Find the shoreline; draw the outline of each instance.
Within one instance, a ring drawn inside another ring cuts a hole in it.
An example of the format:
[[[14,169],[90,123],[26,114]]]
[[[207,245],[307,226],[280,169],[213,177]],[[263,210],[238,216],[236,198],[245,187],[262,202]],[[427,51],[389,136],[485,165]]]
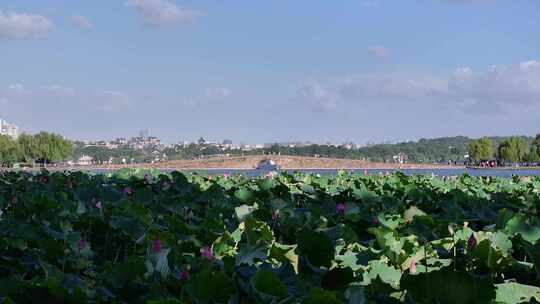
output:
[[[255,156],[216,157],[201,159],[177,160],[171,160],[157,163],[131,164],[97,165],[79,166],[80,165],[66,166],[51,166],[42,168],[51,171],[112,171],[119,170],[124,168],[169,171],[250,171],[257,170],[256,167],[259,162],[264,159],[270,159],[276,162],[281,171],[300,171],[351,170],[353,171],[372,170],[472,170],[539,170],[540,167],[505,167],[493,168],[471,167],[460,165],[416,163],[401,164],[393,163],[372,162],[355,159],[322,158],[295,156],[277,156],[259,155]],[[18,170],[29,171],[34,171],[42,169],[41,167],[32,168],[26,167]]]

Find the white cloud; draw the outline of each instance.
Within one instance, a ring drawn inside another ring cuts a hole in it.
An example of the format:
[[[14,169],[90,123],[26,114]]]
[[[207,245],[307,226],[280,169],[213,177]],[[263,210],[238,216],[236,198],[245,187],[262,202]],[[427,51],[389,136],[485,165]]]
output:
[[[29,87],[16,83],[0,89],[0,98],[6,102],[15,103],[32,107],[39,106],[49,106],[55,109],[59,107],[64,110],[69,111],[70,107],[74,107],[83,112],[88,111],[115,112],[134,109],[135,99],[125,93],[120,91],[108,90],[103,91],[95,90],[80,90],[67,86],[57,84],[35,87]]]
[[[47,85],[49,86],[44,86],[42,89],[47,93],[54,94],[52,95],[71,97],[75,95],[76,93],[75,89],[70,87],[59,85]]]
[[[311,80],[306,82],[301,85],[297,92],[297,98],[300,102],[304,102],[311,106],[314,110],[332,111],[336,109],[337,107],[338,92],[332,91],[324,87],[316,81]]]
[[[9,91],[10,90],[17,91],[22,91],[24,90],[24,86],[22,84],[18,83],[15,83],[8,86]]]
[[[133,99],[125,93],[120,91],[103,91],[97,96],[100,101],[99,107],[102,111],[107,112],[119,112],[132,109],[134,104]]]
[[[72,24],[81,29],[86,30],[92,29],[94,25],[93,24],[87,17],[80,15],[72,15],[69,20]]]
[[[196,11],[180,7],[173,3],[167,0],[128,0],[125,5],[136,9],[143,19],[143,22],[147,25],[153,27],[160,27],[173,25],[178,23],[187,22],[194,20],[200,14]]]
[[[476,73],[469,67],[458,68],[451,74],[444,76],[436,76],[431,74],[395,73],[345,76],[332,79],[311,80],[301,85],[297,91],[297,97],[307,105],[325,109],[331,109],[342,108],[346,111],[350,107],[363,107],[377,105],[412,106],[417,105],[439,107],[449,107],[463,110],[478,109],[480,113],[495,109],[502,110],[521,105],[540,106],[540,61],[528,61],[507,66],[494,66],[484,72]]]
[[[374,46],[372,46],[368,48],[368,52],[371,56],[382,59],[387,58],[390,56],[390,51],[388,48],[378,45]]]
[[[232,93],[231,89],[222,87],[217,87],[219,88],[207,88],[206,91],[206,96],[210,98],[224,98],[229,97]]]
[[[53,26],[52,22],[44,16],[28,14],[22,14],[11,12],[4,12],[0,11],[0,39],[25,39],[42,38],[49,32],[52,30]]]

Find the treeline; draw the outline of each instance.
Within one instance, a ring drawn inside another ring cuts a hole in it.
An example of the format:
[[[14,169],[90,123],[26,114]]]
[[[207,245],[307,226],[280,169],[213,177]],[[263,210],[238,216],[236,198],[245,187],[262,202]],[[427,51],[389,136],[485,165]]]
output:
[[[76,160],[85,155],[92,157],[94,162],[98,164],[103,164],[108,162],[112,159],[116,163],[121,163],[124,158],[127,162],[131,162],[131,160],[136,163],[142,163],[151,161],[151,155],[142,150],[135,150],[129,147],[125,146],[120,147],[116,149],[109,149],[105,147],[93,146],[86,146],[82,143],[75,142],[73,154],[73,159]]]
[[[62,161],[72,157],[73,150],[73,146],[71,142],[60,135],[45,132],[41,132],[35,135],[21,134],[16,141],[6,135],[0,135],[0,166],[5,167],[10,167],[17,163],[25,163],[30,164],[39,163],[45,165],[49,163]]]
[[[500,164],[532,163],[536,164],[540,163],[540,133],[534,140],[530,141],[525,137],[511,137],[503,140],[497,143],[490,138],[485,137],[472,141],[469,146],[469,155],[472,162],[477,164],[482,162],[495,160]]]
[[[248,151],[234,150],[222,150],[214,146],[201,144],[193,144],[174,149],[170,148],[165,150],[169,159],[187,159],[205,157],[222,154],[235,155],[259,155],[263,154],[270,155],[313,156],[333,158],[362,159],[377,162],[395,162],[394,157],[401,153],[405,154],[409,163],[466,163],[471,160],[465,156],[469,154],[475,159],[475,154],[470,150],[478,140],[463,136],[421,139],[415,142],[411,141],[393,144],[380,144],[356,148],[351,148],[344,145],[321,145],[317,144],[302,146],[291,147],[275,144],[267,148]],[[504,147],[518,140],[525,143],[527,148],[534,145],[535,138],[522,136],[523,137],[486,137],[492,142],[493,150],[486,159],[494,159],[499,155],[497,146]],[[507,158],[508,153],[504,148],[502,154]],[[531,161],[535,158],[525,157]],[[526,155],[532,155],[528,151]],[[477,158],[482,161],[485,158]]]
[[[381,144],[355,148],[344,145],[311,145],[291,147],[275,144],[266,148],[247,151],[229,149],[223,150],[216,146],[205,144],[194,144],[166,148],[158,154],[165,154],[167,159],[189,159],[221,155],[282,155],[358,159],[379,162],[395,162],[394,156],[401,154],[406,155],[406,161],[413,163],[470,163],[477,164],[483,161],[497,161],[498,164],[521,163],[527,162],[536,163],[540,162],[540,135],[533,137],[486,137],[479,139],[473,139],[463,136],[428,139],[421,139],[415,142],[411,141],[394,144]],[[18,162],[31,163],[35,162],[44,164],[69,160],[76,160],[83,155],[87,155],[93,158],[96,163],[105,163],[112,159],[116,162],[120,162],[124,159],[129,162],[141,163],[153,161],[155,151],[135,150],[126,146],[115,149],[109,149],[102,147],[86,146],[82,143],[71,142],[59,135],[42,132],[35,135],[22,134],[16,141],[4,136],[0,136],[0,166],[10,166]]]

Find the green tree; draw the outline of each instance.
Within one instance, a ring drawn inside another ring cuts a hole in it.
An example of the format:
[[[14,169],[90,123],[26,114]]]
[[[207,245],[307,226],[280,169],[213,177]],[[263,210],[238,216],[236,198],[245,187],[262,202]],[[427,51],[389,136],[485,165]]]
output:
[[[7,166],[11,166],[19,160],[20,156],[20,151],[19,146],[16,141],[13,140],[9,137],[4,135],[0,135],[0,166],[4,167]]]
[[[37,152],[35,140],[33,136],[28,134],[23,133],[19,136],[18,140],[17,140],[20,147],[21,155],[21,160],[28,163],[33,163],[37,157]]]
[[[529,149],[528,144],[526,140],[520,137],[512,137],[500,143],[499,150],[499,157],[503,160],[508,162],[515,163],[521,162],[526,160]]]
[[[475,161],[488,160],[492,160],[495,150],[493,142],[490,138],[484,137],[473,141],[469,145],[469,157]]]
[[[56,134],[44,132],[40,132],[34,136],[35,152],[36,159],[38,159],[43,164],[65,160],[72,155],[73,150],[73,146],[70,141],[65,139],[61,136]]]
[[[538,134],[532,144],[531,147],[529,158],[530,161],[536,162],[540,162],[540,134]]]

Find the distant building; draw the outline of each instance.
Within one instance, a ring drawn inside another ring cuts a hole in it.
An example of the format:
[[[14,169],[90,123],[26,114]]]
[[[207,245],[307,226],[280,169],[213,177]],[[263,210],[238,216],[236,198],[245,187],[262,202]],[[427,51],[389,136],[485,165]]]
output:
[[[228,139],[224,140],[223,141],[223,145],[232,145],[233,143],[233,141]]]
[[[7,122],[1,119],[0,120],[0,135],[5,135],[12,138],[13,139],[17,139],[19,135],[19,129],[16,125],[7,123]]]
[[[402,152],[401,152],[396,155],[393,156],[393,161],[396,163],[403,164],[407,162],[408,162],[408,155]]]
[[[161,144],[161,142],[159,138],[155,137],[148,137],[146,141],[146,143],[153,145],[157,145]]]
[[[204,139],[205,138],[201,136],[198,140],[197,143],[200,145],[208,144],[208,141]]]
[[[144,140],[146,140],[150,135],[150,131],[147,129],[143,130],[142,129],[139,133],[139,137],[140,137]]]
[[[77,164],[81,166],[88,166],[93,164],[94,162],[94,158],[83,154],[78,160]]]

